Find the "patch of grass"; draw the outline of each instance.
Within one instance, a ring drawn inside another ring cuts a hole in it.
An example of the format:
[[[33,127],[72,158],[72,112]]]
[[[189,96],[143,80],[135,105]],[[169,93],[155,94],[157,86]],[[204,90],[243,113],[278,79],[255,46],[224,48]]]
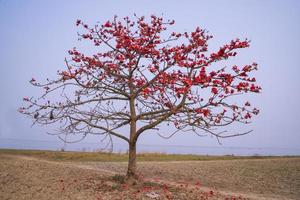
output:
[[[125,183],[125,176],[120,174],[115,174],[117,175],[112,176],[112,180],[114,181],[122,184]]]
[[[20,155],[29,156],[56,161],[60,161],[93,162],[128,162],[128,154],[101,152],[72,152],[64,151],[66,152],[57,151],[35,150],[26,150],[4,149],[0,149],[0,154]],[[248,159],[283,158],[284,157],[272,156],[235,156],[231,155],[219,156],[195,155],[189,154],[176,154],[154,153],[138,153],[137,158],[138,162],[143,161],[167,161],[165,162],[172,161],[199,161],[222,160]]]
[[[162,186],[162,184],[154,182],[146,181],[147,182],[143,182],[143,186],[154,187],[158,188]]]
[[[127,161],[128,159],[128,155],[126,154],[109,153],[105,152],[73,152],[63,151],[65,152],[58,151],[36,150],[26,150],[4,149],[0,149],[0,154],[18,155],[31,156],[35,157],[40,158],[57,161],[76,161],[80,162],[89,161],[113,162]]]

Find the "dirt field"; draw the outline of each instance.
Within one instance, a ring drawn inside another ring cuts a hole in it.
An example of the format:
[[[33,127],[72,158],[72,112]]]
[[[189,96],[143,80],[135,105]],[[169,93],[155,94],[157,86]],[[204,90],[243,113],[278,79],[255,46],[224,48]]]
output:
[[[122,162],[63,162],[51,161],[35,157],[20,155],[11,155],[0,153],[0,199],[3,200],[35,199],[39,200],[54,199],[93,199],[97,200],[106,199],[229,199],[300,199],[300,158],[252,159],[200,161],[147,162],[138,162],[139,171],[142,172],[144,183],[129,187],[122,181],[126,168],[126,163]]]

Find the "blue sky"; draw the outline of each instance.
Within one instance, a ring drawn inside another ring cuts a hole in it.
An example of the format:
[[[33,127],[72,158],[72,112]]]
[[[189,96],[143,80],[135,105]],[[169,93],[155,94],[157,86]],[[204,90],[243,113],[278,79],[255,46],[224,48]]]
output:
[[[248,38],[252,41],[249,49],[242,50],[240,54],[231,63],[246,64],[256,61],[259,65],[259,70],[256,74],[257,78],[263,89],[262,94],[248,97],[251,101],[261,109],[261,114],[248,126],[235,128],[242,131],[255,130],[250,134],[246,136],[222,140],[223,147],[238,147],[269,148],[268,153],[276,152],[280,154],[280,149],[290,148],[289,153],[294,154],[300,154],[299,140],[300,136],[299,116],[300,112],[299,100],[300,96],[300,68],[299,64],[300,50],[300,1],[293,0],[277,1],[273,0],[231,1],[148,1],[144,0],[134,1],[67,1],[32,1],[0,0],[0,45],[0,67],[2,76],[0,80],[0,147],[11,146],[6,139],[56,141],[56,144],[61,144],[55,137],[45,134],[53,128],[47,127],[31,127],[31,121],[17,112],[17,108],[22,105],[22,97],[35,95],[39,92],[28,83],[32,76],[40,80],[55,76],[57,70],[64,68],[64,59],[68,50],[75,46],[88,49],[81,43],[77,41],[78,28],[74,25],[77,18],[94,25],[97,21],[103,22],[112,18],[115,14],[119,16],[133,16],[133,14],[148,16],[152,14],[161,15],[176,21],[175,29],[182,32],[191,31],[197,26],[207,29],[214,37],[210,43],[211,51],[234,38]],[[164,140],[153,134],[148,134],[141,137],[140,144],[199,146],[219,146],[214,138],[208,137],[200,138],[190,134],[179,134],[169,140]],[[85,142],[96,142],[96,138],[88,138]],[[13,144],[16,148],[20,147],[21,142]],[[37,142],[28,145],[34,146]]]

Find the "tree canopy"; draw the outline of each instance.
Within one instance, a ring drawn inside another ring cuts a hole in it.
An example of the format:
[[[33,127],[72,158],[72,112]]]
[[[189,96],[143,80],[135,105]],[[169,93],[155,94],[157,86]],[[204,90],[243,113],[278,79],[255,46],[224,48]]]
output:
[[[231,98],[246,93],[260,93],[261,87],[256,84],[256,78],[251,76],[251,72],[257,69],[257,63],[253,63],[242,66],[225,66],[215,63],[237,56],[237,50],[249,47],[249,40],[234,39],[222,46],[215,52],[209,52],[208,47],[208,42],[212,37],[207,31],[198,27],[194,31],[181,33],[169,31],[170,27],[174,25],[175,20],[167,20],[153,15],[149,18],[135,16],[132,20],[128,17],[120,19],[116,16],[111,20],[104,23],[91,26],[78,19],[76,25],[84,28],[84,33],[79,34],[79,39],[89,42],[96,49],[94,54],[88,56],[76,48],[69,50],[69,57],[65,59],[66,70],[58,70],[57,79],[40,83],[34,78],[29,82],[34,86],[43,88],[44,92],[39,98],[29,97],[24,98],[28,105],[19,109],[20,112],[30,116],[38,124],[48,124],[59,123],[60,130],[57,135],[79,135],[83,138],[90,134],[101,135],[112,144],[112,136],[120,138],[135,146],[136,141],[141,134],[153,129],[164,123],[174,127],[174,132],[170,132],[167,138],[180,131],[191,131],[199,135],[206,133],[211,134],[218,139],[245,134],[249,132],[237,133],[229,133],[219,128],[235,123],[249,123],[252,116],[258,114],[259,110],[251,106],[249,102],[232,103]],[[124,133],[124,127],[129,131]]]

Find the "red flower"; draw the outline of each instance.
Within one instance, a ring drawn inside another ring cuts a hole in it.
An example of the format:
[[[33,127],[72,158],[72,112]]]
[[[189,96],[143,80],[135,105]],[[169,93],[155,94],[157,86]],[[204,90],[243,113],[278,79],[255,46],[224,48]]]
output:
[[[213,94],[217,94],[218,93],[218,89],[214,87],[211,89],[211,91]]]
[[[150,67],[149,70],[152,74],[153,73],[157,72],[157,67],[153,66],[154,67]]]
[[[252,117],[250,113],[248,113],[244,116],[245,118],[246,119],[250,119]]]
[[[143,95],[147,97],[151,91],[151,89],[149,88],[145,88],[142,92]]]
[[[197,113],[202,113],[202,109],[200,108],[196,108],[195,111]]]
[[[104,25],[104,27],[108,27],[106,28],[112,27],[112,25],[108,20]]]
[[[117,50],[118,49],[122,47],[121,44],[118,43],[116,46]]]
[[[209,109],[203,109],[202,111],[204,116],[207,117],[209,115],[210,111]]]

